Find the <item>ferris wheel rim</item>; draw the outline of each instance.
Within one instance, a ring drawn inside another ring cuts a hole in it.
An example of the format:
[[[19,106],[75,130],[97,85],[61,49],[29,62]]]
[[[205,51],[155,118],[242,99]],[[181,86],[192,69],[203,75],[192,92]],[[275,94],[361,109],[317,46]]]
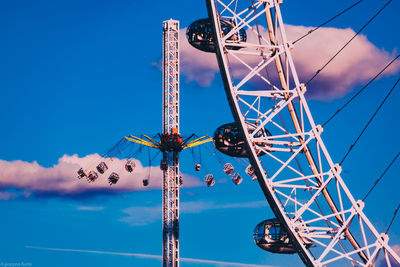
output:
[[[235,101],[231,92],[230,83],[226,80],[230,79],[227,69],[223,61],[221,51],[222,46],[218,37],[214,39],[215,45],[215,52],[217,56],[218,63],[224,85],[224,87],[232,114],[235,120],[238,124],[241,131],[242,136],[246,136],[245,140],[246,150],[251,152],[247,154],[250,155],[249,159],[251,166],[256,166],[255,169],[256,176],[260,186],[275,216],[282,222],[284,222],[283,226],[290,236],[292,240],[296,240],[294,244],[297,251],[301,251],[299,255],[305,264],[309,266],[313,266],[312,261],[310,261],[307,249],[306,249],[292,232],[287,223],[285,217],[280,210],[277,202],[274,198],[274,194],[266,187],[266,183],[259,180],[264,178],[264,174],[260,170],[259,165],[256,160],[257,154],[254,150],[247,137],[247,132],[244,127],[245,121],[241,121],[240,110],[237,101]],[[217,31],[215,7],[213,3],[215,0],[206,0],[209,14],[213,26],[214,36],[218,36],[216,32]]]
[[[218,27],[220,18],[218,17],[216,9],[216,2],[222,2],[217,0],[206,0],[210,21],[211,19],[215,40],[215,51],[225,90],[231,111],[235,120],[238,124],[241,132],[245,140],[246,150],[248,151],[250,164],[255,167],[256,176],[262,190],[275,215],[281,222],[294,243],[300,257],[306,265],[313,266],[314,264],[321,265],[321,262],[315,261],[316,260],[311,253],[305,246],[300,236],[294,232],[294,229],[291,229],[289,222],[289,218],[282,208],[273,191],[269,182],[266,178],[265,171],[263,167],[260,163],[259,157],[254,149],[254,145],[250,142],[248,130],[245,127],[246,123],[240,109],[237,98],[234,97],[232,86],[232,80],[229,67],[224,59],[224,47],[221,40],[221,33]],[[358,252],[357,251],[365,265],[372,261],[362,257],[365,256],[362,245]],[[354,206],[360,206],[362,211],[363,203],[357,201],[350,195]],[[272,0],[270,1],[257,1],[272,4],[278,4],[277,0]],[[315,125],[315,129],[312,131],[322,131],[322,129]],[[377,237],[377,231],[373,228],[371,230]],[[299,83],[296,87],[297,90],[301,90]],[[352,236],[348,229],[340,231],[343,231],[349,232],[351,237]],[[355,239],[354,240],[355,244],[360,247]],[[368,255],[370,259],[371,257],[368,249]],[[335,202],[333,201],[332,205],[335,206]],[[367,218],[364,219],[369,222]],[[345,189],[350,193],[347,188]],[[349,256],[347,258],[351,260]]]

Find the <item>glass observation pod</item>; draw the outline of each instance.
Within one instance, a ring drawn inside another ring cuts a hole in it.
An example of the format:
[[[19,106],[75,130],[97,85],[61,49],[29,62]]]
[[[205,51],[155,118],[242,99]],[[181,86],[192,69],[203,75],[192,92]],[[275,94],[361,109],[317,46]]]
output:
[[[212,25],[210,20],[207,18],[198,20],[190,24],[186,32],[186,36],[189,43],[194,47],[205,52],[215,52],[215,47],[214,38],[212,30]],[[238,44],[241,42],[246,42],[247,38],[246,32],[243,28],[239,30],[239,33],[232,34],[227,41]],[[221,22],[221,26],[224,37],[236,26],[232,20],[222,19]],[[227,46],[228,49],[237,50],[241,48],[240,46]]]
[[[274,218],[272,219],[266,220],[258,224],[254,229],[253,238],[257,246],[264,250],[274,253],[287,254],[292,254],[297,253],[286,232],[281,225],[278,219]],[[308,240],[304,240],[307,247],[311,246],[313,244]]]
[[[96,168],[97,170],[100,174],[104,174],[105,172],[108,168],[108,167],[105,162],[101,162]]]
[[[244,138],[241,133],[238,124],[235,122],[229,123],[218,127],[214,134],[213,141],[214,145],[218,151],[229,156],[236,157],[247,157],[247,152],[245,146]],[[267,129],[262,129],[257,133],[256,137],[267,136],[271,136],[271,133]],[[248,128],[250,133],[255,130],[257,126],[253,124],[247,123]],[[259,143],[258,146],[271,147],[271,145]],[[260,150],[258,155],[263,155],[264,153]]]
[[[200,171],[201,167],[201,164],[197,163],[196,165],[195,163],[195,171]]]
[[[282,228],[278,219],[277,218],[266,220],[260,223],[256,226],[253,234],[253,238],[257,246],[264,250],[274,253],[288,254],[292,254],[296,253],[296,251],[293,246],[293,245],[290,241],[288,236],[284,229]]]

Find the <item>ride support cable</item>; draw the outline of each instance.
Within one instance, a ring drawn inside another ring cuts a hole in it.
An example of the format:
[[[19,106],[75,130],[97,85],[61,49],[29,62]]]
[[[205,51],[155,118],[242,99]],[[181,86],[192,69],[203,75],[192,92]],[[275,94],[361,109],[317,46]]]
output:
[[[354,95],[332,115],[329,118],[326,122],[322,124],[322,127],[324,127],[337,115],[349,104],[358,96],[359,96],[361,92],[362,92],[373,82],[391,65],[400,57],[400,54],[399,54],[380,71],[366,84]]]
[[[342,165],[342,164],[349,154],[359,140],[366,130],[381,108],[384,104],[399,82],[400,81],[400,77],[399,77],[392,88],[390,90],[385,97],[367,123],[358,136],[354,142],[349,148],[347,152],[339,164]]]
[[[334,16],[308,32],[294,41],[293,44],[294,44],[308,36],[312,33],[324,26],[335,19],[348,11],[357,5],[364,1],[365,0],[359,0],[350,6],[340,12]]]
[[[316,72],[305,84],[308,85],[325,67],[331,63],[333,59],[345,49],[361,32],[378,16],[392,1],[393,0],[390,0],[385,3],[385,4],[379,11],[364,24],[350,40],[341,48],[318,70]]]
[[[395,161],[396,161],[400,154],[400,152],[399,151],[395,157],[394,157],[390,163],[385,169],[381,175],[379,177],[374,183],[374,184],[367,193],[362,200],[364,202],[369,195],[373,190],[379,182],[384,176],[391,167]]]

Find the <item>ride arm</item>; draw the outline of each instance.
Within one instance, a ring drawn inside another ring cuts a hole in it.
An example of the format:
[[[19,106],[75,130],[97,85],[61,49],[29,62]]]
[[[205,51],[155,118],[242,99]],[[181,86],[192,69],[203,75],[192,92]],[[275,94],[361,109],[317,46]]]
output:
[[[160,144],[161,143],[157,141],[144,134],[142,134],[142,136],[149,140],[149,141],[155,145],[159,146]]]
[[[209,138],[206,134],[206,136],[201,137],[194,140],[190,142],[183,146],[183,149],[189,148],[200,145],[206,143],[211,142],[213,140],[210,136]]]
[[[125,137],[126,140],[143,145],[150,147],[156,148],[160,148],[159,147],[158,145],[148,141],[142,139],[134,136],[132,135],[129,136],[131,137]]]

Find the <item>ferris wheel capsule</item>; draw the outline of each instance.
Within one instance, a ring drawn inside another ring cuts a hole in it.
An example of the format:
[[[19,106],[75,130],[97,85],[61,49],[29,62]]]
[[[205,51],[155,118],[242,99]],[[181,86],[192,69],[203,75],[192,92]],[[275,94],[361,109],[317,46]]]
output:
[[[207,18],[205,19],[200,19],[190,24],[186,32],[186,36],[189,43],[194,47],[202,51],[207,52],[215,52],[215,47],[214,36],[212,30],[211,20]],[[232,44],[227,48],[233,50],[237,50],[241,49],[240,42],[246,42],[247,38],[246,31],[242,28],[238,33],[232,34],[227,40]],[[231,30],[237,25],[231,20],[225,19],[221,19],[221,25],[224,35],[228,35]]]
[[[200,171],[201,166],[198,162],[196,165],[195,163],[195,171]]]
[[[222,153],[232,157],[238,157],[245,158],[249,156],[247,151],[245,147],[245,141],[240,129],[240,124],[236,122],[228,123],[220,126],[215,130],[213,138],[213,143],[216,149]],[[246,122],[245,126],[246,130],[249,134],[253,134],[257,138],[266,138],[272,135],[267,129],[263,128],[258,129],[257,125],[253,123]],[[258,142],[257,146],[265,150],[269,150],[272,146],[269,142]],[[257,155],[261,156],[265,154],[265,152],[258,148]],[[258,131],[255,134],[254,131]]]
[[[253,239],[257,246],[264,250],[274,253],[287,254],[292,254],[297,253],[285,230],[281,226],[279,220],[275,219],[270,219],[261,222],[255,227],[253,235]]]

